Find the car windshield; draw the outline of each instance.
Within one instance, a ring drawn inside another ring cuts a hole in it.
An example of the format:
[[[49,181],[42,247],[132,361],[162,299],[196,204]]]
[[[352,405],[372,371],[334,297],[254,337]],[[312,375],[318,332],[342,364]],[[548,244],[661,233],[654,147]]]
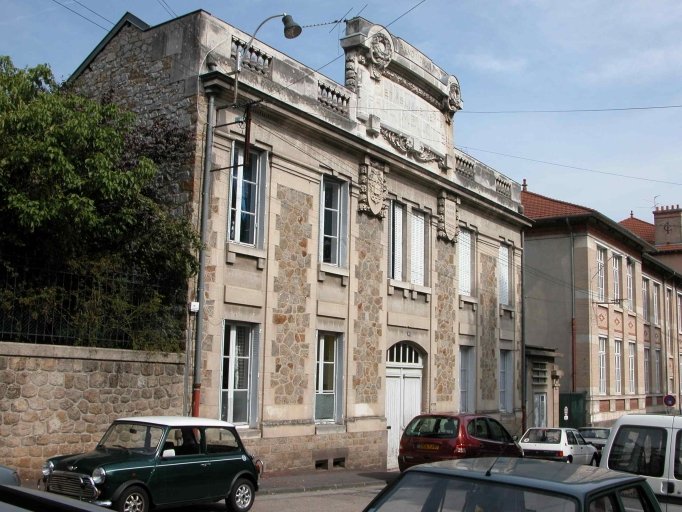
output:
[[[459,425],[458,419],[449,417],[443,417],[430,416],[414,418],[405,431],[405,436],[415,436],[432,437],[451,438],[456,437],[458,431]]]
[[[561,441],[561,430],[557,429],[542,429],[538,428],[536,429],[529,429],[523,437],[522,442],[529,443],[539,443],[556,444]]]
[[[407,472],[390,491],[371,508],[368,512],[402,512],[425,511],[474,512],[497,512],[501,511],[520,512],[531,510],[538,512],[577,512],[577,501],[568,496],[556,494],[551,495],[531,488],[502,485],[497,483],[461,478],[454,478],[446,475],[415,472]]]
[[[111,449],[118,449],[142,452],[151,454],[155,452],[162,437],[163,431],[163,427],[136,423],[122,423],[118,422],[111,425],[98,445],[98,448]]]

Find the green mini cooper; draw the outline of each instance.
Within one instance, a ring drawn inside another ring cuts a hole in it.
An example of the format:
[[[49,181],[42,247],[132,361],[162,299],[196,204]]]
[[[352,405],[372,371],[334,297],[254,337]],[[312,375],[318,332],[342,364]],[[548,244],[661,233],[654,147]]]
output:
[[[73,497],[124,512],[147,512],[150,507],[225,500],[229,511],[246,512],[251,508],[263,464],[247,452],[234,426],[227,422],[205,418],[170,416],[120,418],[114,421],[94,450],[87,453],[54,457],[46,461],[43,470],[43,486],[47,491]]]

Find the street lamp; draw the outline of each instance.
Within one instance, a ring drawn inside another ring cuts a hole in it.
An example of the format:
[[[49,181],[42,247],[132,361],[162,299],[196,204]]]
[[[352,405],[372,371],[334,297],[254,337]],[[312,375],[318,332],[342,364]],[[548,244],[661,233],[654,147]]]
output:
[[[192,396],[192,416],[199,416],[201,381],[201,375],[203,326],[204,322],[203,318],[205,302],[204,290],[205,286],[206,259],[208,235],[208,222],[211,167],[212,157],[213,135],[215,120],[215,91],[209,91],[208,96],[206,141],[205,139],[204,162],[202,177],[202,187],[200,221],[200,238],[199,271],[196,292],[198,303],[198,308],[196,320],[193,383]],[[284,37],[291,40],[301,34],[303,28],[294,22],[292,16],[283,13],[268,17],[259,24],[245,47],[238,50],[236,67],[234,73],[234,97],[233,106],[236,106],[238,90],[239,75],[244,52],[250,48],[257,32],[267,21],[280,17],[284,25]],[[202,60],[201,67],[210,53],[227,40],[222,41],[208,51]]]
[[[235,72],[235,80],[233,105],[237,105],[239,78],[244,52],[250,49],[252,43],[258,30],[268,21],[275,18],[281,17],[284,27],[284,38],[291,39],[295,38],[302,33],[302,27],[293,21],[292,16],[285,13],[274,15],[263,20],[254,32],[249,41],[245,46],[237,51],[237,58]]]

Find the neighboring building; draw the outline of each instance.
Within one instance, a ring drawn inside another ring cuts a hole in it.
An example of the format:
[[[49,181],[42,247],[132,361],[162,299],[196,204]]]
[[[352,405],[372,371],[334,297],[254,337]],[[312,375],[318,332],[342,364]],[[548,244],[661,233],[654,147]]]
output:
[[[656,251],[651,255],[679,273],[682,273],[682,209],[677,205],[665,207],[657,207],[653,213],[654,217],[654,224],[635,218],[632,213],[630,217],[619,223],[624,226],[654,246]]]
[[[661,412],[670,410],[663,401],[666,395],[674,395],[676,399],[675,411],[681,402],[680,375],[682,337],[680,317],[682,313],[682,276],[658,258],[659,254],[651,236],[655,231],[632,219],[618,224],[595,210],[542,196],[528,191],[524,182],[522,197],[524,213],[535,222],[525,233],[524,300],[526,307],[525,338],[528,345],[556,348],[564,356],[556,360],[564,375],[560,383],[560,426],[607,425],[625,412]]]
[[[414,47],[361,17],[348,21],[341,44],[345,52],[345,86],[337,83],[256,40],[247,48],[250,36],[201,10],[153,27],[127,14],[69,79],[76,89],[89,96],[110,99],[148,118],[165,115],[196,132],[196,152],[182,175],[164,177],[168,193],[199,221],[204,158],[210,169],[205,286],[204,335],[201,339],[201,415],[234,421],[251,450],[264,458],[270,470],[328,467],[395,467],[400,432],[413,415],[423,411],[479,411],[500,419],[516,434],[523,429],[521,295],[522,230],[530,224],[521,212],[520,185],[478,161],[453,149],[453,116],[461,107],[459,82]],[[245,52],[235,101],[235,59]]]

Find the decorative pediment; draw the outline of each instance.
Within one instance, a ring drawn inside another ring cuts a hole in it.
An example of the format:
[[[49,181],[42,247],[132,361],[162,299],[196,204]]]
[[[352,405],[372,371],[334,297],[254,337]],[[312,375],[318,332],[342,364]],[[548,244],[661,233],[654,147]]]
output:
[[[407,156],[421,163],[437,162],[438,166],[441,170],[447,170],[448,166],[446,157],[435,152],[414,138],[399,133],[384,126],[381,126],[380,131],[385,140],[389,142],[392,146],[402,154]]]

